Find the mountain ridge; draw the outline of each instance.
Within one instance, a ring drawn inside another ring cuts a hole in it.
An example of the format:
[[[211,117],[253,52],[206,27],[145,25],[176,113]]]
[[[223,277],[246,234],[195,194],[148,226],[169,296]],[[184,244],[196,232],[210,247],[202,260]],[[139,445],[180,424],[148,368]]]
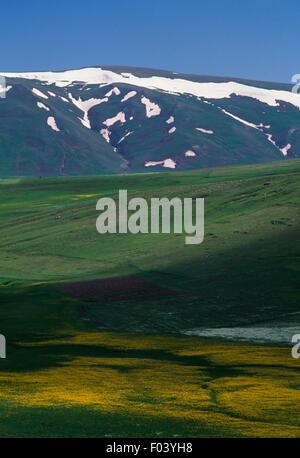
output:
[[[184,72],[176,70],[169,70],[161,68],[138,66],[128,66],[115,64],[113,65],[91,65],[79,67],[73,67],[56,70],[41,70],[43,69],[35,70],[18,71],[6,72],[8,71],[0,72],[0,75],[10,74],[31,73],[47,73],[49,72],[57,74],[72,71],[77,71],[95,68],[114,71],[117,73],[125,72],[130,70],[139,74],[143,73],[154,76],[159,74],[172,75],[180,75],[186,78],[194,79],[196,82],[200,80],[204,82],[212,81],[219,82],[224,82],[233,81],[255,86],[256,87],[267,87],[274,86],[274,88],[285,88],[285,90],[291,90],[294,84],[290,83],[277,81],[272,81],[260,79],[253,79],[244,77],[223,75],[198,74],[193,72]]]
[[[0,176],[39,175],[84,175],[180,169],[189,169],[248,163],[256,163],[297,157],[300,149],[300,95],[292,93],[290,85],[278,83],[252,82],[247,80],[184,74],[160,70],[119,66],[102,67],[96,66],[73,70],[50,72],[0,73],[7,78],[6,98],[0,102]]]

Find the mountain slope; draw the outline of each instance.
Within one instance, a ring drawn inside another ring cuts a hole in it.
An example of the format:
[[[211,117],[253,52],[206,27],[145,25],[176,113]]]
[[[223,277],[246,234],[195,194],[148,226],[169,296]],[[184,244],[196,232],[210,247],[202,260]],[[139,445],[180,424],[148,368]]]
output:
[[[135,171],[202,168],[233,164],[254,163],[297,157],[300,149],[300,95],[292,93],[290,86],[272,83],[252,82],[236,79],[183,75],[157,70],[119,67],[103,68],[96,67],[62,72],[12,73],[2,73],[7,79],[7,97],[0,101],[0,176],[31,175],[78,175],[101,174]]]

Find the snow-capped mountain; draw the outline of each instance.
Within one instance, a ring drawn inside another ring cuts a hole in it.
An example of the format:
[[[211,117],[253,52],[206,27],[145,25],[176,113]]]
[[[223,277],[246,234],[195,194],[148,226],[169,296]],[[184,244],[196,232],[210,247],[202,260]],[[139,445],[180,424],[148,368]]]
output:
[[[255,163],[297,157],[300,150],[300,94],[293,93],[289,85],[246,81],[244,80],[186,75],[157,70],[116,67],[95,67],[61,72],[2,73],[6,78],[6,98],[0,99],[0,176],[30,175],[93,174],[133,171],[153,171],[187,169],[245,163]]]

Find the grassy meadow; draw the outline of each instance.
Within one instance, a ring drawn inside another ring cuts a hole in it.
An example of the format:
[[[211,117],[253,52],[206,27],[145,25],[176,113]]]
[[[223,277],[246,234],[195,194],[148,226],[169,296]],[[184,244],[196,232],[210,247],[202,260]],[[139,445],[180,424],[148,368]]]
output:
[[[300,362],[291,358],[291,345],[231,341],[186,336],[183,332],[198,328],[266,326],[300,326],[299,302],[300,292],[299,283],[300,159],[270,164],[200,170],[190,172],[96,177],[0,180],[0,332],[7,338],[7,360],[0,360],[0,437],[24,436],[141,437],[185,436],[196,437],[300,437]],[[205,197],[205,241],[199,246],[185,246],[184,235],[151,234],[147,235],[99,235],[96,231],[96,202],[101,196],[117,197],[119,189],[127,189],[131,197]],[[131,284],[116,296],[115,291],[77,297],[64,291],[64,284],[132,276],[148,281],[144,294],[138,295]]]

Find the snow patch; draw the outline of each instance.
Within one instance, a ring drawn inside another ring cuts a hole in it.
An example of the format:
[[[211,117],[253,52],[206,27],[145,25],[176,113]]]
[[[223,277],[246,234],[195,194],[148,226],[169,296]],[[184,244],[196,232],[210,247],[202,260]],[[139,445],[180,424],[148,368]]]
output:
[[[171,124],[175,122],[175,120],[173,116],[170,116],[166,121],[167,124]]]
[[[210,135],[214,134],[214,131],[213,130],[209,130],[202,128],[196,128],[196,130],[202,133],[208,134]]]
[[[78,118],[81,122],[83,126],[89,129],[91,129],[91,125],[88,117],[88,112],[85,112],[83,118]]]
[[[137,92],[135,91],[129,91],[131,92],[127,93],[121,101],[122,102],[124,102],[137,95]]]
[[[118,96],[121,94],[120,90],[116,87],[115,87],[111,90],[106,94],[105,93],[105,97],[109,97],[108,98],[112,96],[114,94]]]
[[[84,113],[84,115],[83,119],[79,118],[83,125],[87,128],[91,129],[91,127],[88,115],[89,110],[95,106],[99,105],[108,101],[108,98],[106,97],[102,99],[90,98],[92,99],[82,100],[80,97],[78,100],[73,97],[71,93],[68,94],[68,95],[73,104]]]
[[[123,123],[127,122],[126,121],[125,113],[123,112],[119,112],[115,117],[107,119],[102,123],[108,127],[110,127],[112,126],[118,122]]]
[[[262,125],[263,128],[263,125],[262,124],[258,125],[254,124],[243,119],[229,112],[224,109],[221,109],[222,112],[228,116],[245,125],[252,128],[259,130]]]
[[[219,107],[223,113],[241,123],[247,126],[255,129],[261,131],[264,129],[270,129],[271,126],[269,125],[265,125],[262,123],[261,123],[258,125],[255,124],[245,120]],[[198,128],[197,130],[199,130]]]
[[[288,152],[292,147],[292,146],[291,144],[287,144],[284,148],[281,149],[281,153],[282,152],[284,156],[287,156]]]
[[[119,141],[118,144],[119,144],[124,141],[127,137],[134,133],[133,131],[130,131],[124,135]]]
[[[45,99],[49,99],[49,97],[41,91],[35,88],[32,89],[33,94],[35,94],[35,95]]]
[[[223,109],[221,109],[222,112],[227,115],[247,126],[255,129],[264,133],[262,129],[270,129],[271,125],[264,125],[262,122],[258,125],[252,123],[242,119]],[[287,155],[292,146],[291,144],[286,145],[283,149],[278,146],[273,138],[272,134],[265,134],[269,142],[270,142],[285,156]]]
[[[108,143],[110,143],[110,138],[111,132],[107,129],[101,129],[101,131],[100,132],[103,137],[106,141]]]
[[[99,105],[108,101],[108,99],[107,97],[100,99],[93,98],[85,100],[82,100],[80,97],[78,100],[73,97],[71,93],[68,93],[69,97],[73,104],[82,111],[84,112],[88,112],[89,110],[95,106]]]
[[[267,134],[267,137],[268,141],[269,141],[277,148],[276,142],[273,140],[272,134]]]
[[[55,118],[53,116],[49,116],[51,117],[48,117],[47,122],[48,126],[53,130],[57,132],[60,132],[60,130],[57,126]]]
[[[185,152],[185,157],[195,157],[196,155],[196,154],[193,150],[189,150]]]
[[[152,102],[147,98],[144,95],[141,99],[141,103],[145,105],[146,107],[146,114],[148,118],[154,117],[155,116],[159,116],[161,113],[161,108],[156,104]]]
[[[174,169],[176,168],[176,162],[171,159],[164,159],[166,160],[156,162],[154,161],[150,161],[145,163],[145,167],[160,166],[164,166],[162,167]]]
[[[37,102],[37,104],[38,108],[43,109],[47,111],[50,111],[50,108],[45,105],[41,102]]]

